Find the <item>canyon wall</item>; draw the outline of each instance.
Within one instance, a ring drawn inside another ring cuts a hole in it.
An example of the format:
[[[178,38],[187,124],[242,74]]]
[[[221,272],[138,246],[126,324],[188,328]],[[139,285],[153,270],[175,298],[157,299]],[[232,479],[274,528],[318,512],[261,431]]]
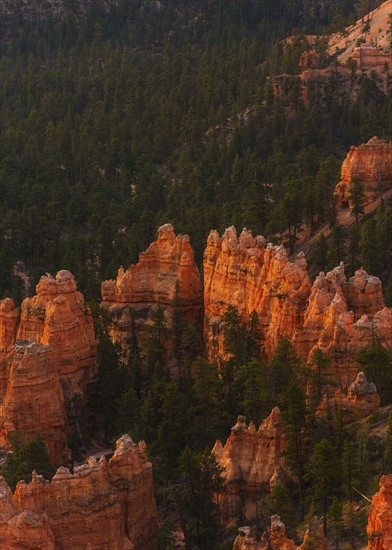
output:
[[[379,492],[374,495],[372,501],[372,506],[367,525],[368,545],[369,550],[390,550],[392,547],[392,474],[381,476]]]
[[[331,359],[331,372],[342,389],[348,387],[355,379],[358,369],[355,359],[357,352],[376,336],[387,346],[392,346],[392,310],[385,307],[380,280],[360,269],[349,280],[345,275],[343,263],[328,273],[320,273],[312,285],[307,270],[307,265],[303,253],[298,254],[294,261],[290,261],[284,247],[266,244],[264,237],[253,237],[250,231],[244,229],[238,238],[235,227],[229,227],[221,238],[216,230],[210,232],[204,256],[204,310],[205,314],[204,333],[208,356],[212,361],[225,357],[223,325],[223,316],[229,304],[235,306],[242,317],[247,318],[254,310],[258,315],[261,333],[261,344],[267,358],[271,357],[281,336],[290,339],[302,360],[308,360],[316,348],[322,349]]]
[[[202,285],[199,272],[194,262],[194,253],[187,235],[175,235],[172,225],[166,224],[158,229],[158,239],[149,246],[148,250],[140,254],[139,261],[136,265],[131,265],[126,271],[120,266],[116,280],[110,280],[102,283],[102,302],[101,307],[109,312],[112,322],[112,337],[115,342],[120,342],[126,350],[131,332],[133,322],[138,336],[142,334],[144,326],[150,322],[152,311],[159,305],[165,309],[168,322],[170,324],[174,310],[180,311],[186,319],[193,322],[201,329],[202,323],[203,297]]]
[[[157,514],[153,487],[152,466],[147,457],[145,444],[141,442],[136,446],[129,436],[125,435],[117,441],[115,453],[109,461],[102,457],[98,462],[95,458],[90,458],[87,464],[75,468],[73,474],[65,467],[59,468],[51,483],[35,473],[31,483],[19,482],[13,495],[4,479],[0,477],[0,547],[9,550],[151,550],[155,548],[154,539],[157,523]]]
[[[262,497],[262,491],[270,486],[276,478],[280,480],[285,477],[284,466],[284,458],[280,457],[286,446],[286,440],[282,432],[282,420],[279,408],[275,407],[269,416],[263,421],[258,430],[252,422],[247,426],[244,416],[239,416],[236,425],[231,429],[231,433],[224,447],[219,439],[215,444],[213,451],[219,464],[224,468],[222,475],[226,489],[219,497],[221,519],[224,525],[231,525],[241,508],[246,517],[251,518],[256,516],[258,502]]]
[[[341,206],[345,206],[349,205],[349,193],[355,180],[359,181],[363,188],[365,203],[371,202],[392,189],[392,143],[383,141],[375,136],[366,143],[356,147],[352,146],[346,158],[343,163],[341,171],[341,181],[336,185],[335,196],[338,202]]]
[[[60,271],[55,278],[48,275],[41,278],[36,288],[37,292],[36,296],[24,299],[20,311],[8,297],[0,302],[0,447],[7,447],[7,434],[15,430],[25,430],[28,435],[41,434],[48,446],[52,460],[56,464],[62,463],[66,456],[66,402],[72,395],[78,394],[85,398],[96,375],[96,345],[92,317],[81,293],[77,291],[74,278],[69,271]]]

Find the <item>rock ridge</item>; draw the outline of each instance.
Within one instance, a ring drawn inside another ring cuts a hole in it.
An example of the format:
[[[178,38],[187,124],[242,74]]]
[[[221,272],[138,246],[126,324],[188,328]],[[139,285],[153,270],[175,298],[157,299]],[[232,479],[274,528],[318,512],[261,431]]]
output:
[[[152,466],[148,459],[144,442],[135,445],[129,436],[125,435],[117,441],[115,453],[108,461],[103,457],[97,461],[96,457],[90,457],[87,463],[75,468],[72,474],[67,468],[60,467],[51,482],[34,473],[31,483],[18,482],[14,495],[3,478],[0,478],[0,546],[12,550],[20,550],[24,548],[28,550],[104,550],[154,549],[154,536],[157,525],[157,515],[153,489]]]

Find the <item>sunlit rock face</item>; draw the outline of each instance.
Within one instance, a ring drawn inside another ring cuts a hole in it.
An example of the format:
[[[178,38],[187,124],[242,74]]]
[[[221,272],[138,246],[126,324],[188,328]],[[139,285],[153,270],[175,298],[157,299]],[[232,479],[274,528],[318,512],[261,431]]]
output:
[[[50,345],[52,349],[54,360],[58,370],[60,379],[70,392],[84,392],[88,383],[94,376],[96,372],[96,343],[94,335],[93,321],[89,309],[86,305],[83,295],[77,290],[75,279],[69,271],[64,270],[57,273],[55,278],[49,275],[41,277],[36,289],[37,293],[35,297],[25,299],[22,304],[20,322],[17,335],[17,339],[24,340],[32,339],[37,343]]]
[[[152,466],[147,457],[145,443],[134,444],[129,436],[125,435],[117,441],[116,450],[110,460],[90,458],[87,464],[75,468],[73,474],[65,467],[59,468],[52,481],[48,482],[40,476],[33,474],[32,483],[19,482],[13,495],[4,479],[0,478],[0,547],[9,549],[48,550],[151,550],[155,548],[154,539],[157,523],[157,514],[153,487]]]
[[[51,346],[34,343],[33,341],[17,341],[13,349],[7,357],[6,368],[9,374],[5,393],[0,405],[0,418],[2,422],[0,434],[0,446],[7,446],[7,434],[19,429],[31,435],[40,433],[47,444],[51,456],[54,463],[58,464],[67,459],[66,416],[63,394],[54,361]]]
[[[75,280],[70,271],[60,271],[55,278],[49,275],[42,277],[37,286],[35,296],[24,300],[19,311],[11,299],[7,298],[0,301],[0,447],[8,446],[7,435],[15,430],[23,430],[29,435],[41,434],[48,446],[53,463],[60,464],[66,457],[67,401],[77,393],[85,401],[89,386],[94,380],[97,373],[96,356],[96,345],[92,317],[81,293],[77,291]]]
[[[306,259],[301,252],[293,262],[289,260],[286,250],[281,246],[266,245],[264,237],[254,237],[245,228],[238,238],[235,228],[230,227],[221,238],[215,230],[210,233],[204,256],[204,332],[207,354],[211,360],[219,360],[226,357],[224,346],[223,316],[229,305],[235,306],[243,318],[248,318],[254,310],[258,315],[261,335],[260,344],[267,358],[271,357],[281,336],[291,341],[302,360],[308,360],[318,347],[331,358],[331,373],[342,388],[348,388],[359,372],[355,358],[359,350],[371,342],[375,333],[386,346],[392,346],[392,310],[385,307],[380,280],[361,269],[347,279],[343,263],[328,273],[320,273],[312,285],[307,270]]]
[[[352,146],[346,158],[343,163],[341,173],[341,181],[336,185],[335,196],[339,205],[344,206],[348,206],[350,202],[349,198],[350,190],[353,186],[356,180],[361,184],[364,194],[364,204],[371,202],[380,197],[386,192],[392,190],[392,143],[381,140],[375,136],[366,143],[362,144],[357,147]]]
[[[380,487],[379,492],[374,495],[372,501],[372,506],[367,525],[368,548],[372,550],[389,550],[392,546],[392,474],[382,476],[380,482]]]
[[[247,426],[244,416],[239,416],[236,425],[231,429],[231,433],[224,447],[219,440],[215,443],[213,451],[219,464],[224,468],[222,475],[224,480],[225,489],[219,497],[219,502],[221,517],[224,524],[229,525],[236,521],[238,510],[242,507],[244,515],[249,518],[255,517],[257,512],[257,503],[261,498],[261,491],[269,488],[271,483],[277,477],[281,478],[285,477],[284,466],[284,459],[281,455],[286,446],[286,440],[282,432],[282,420],[279,408],[275,407],[269,416],[262,423],[258,430],[252,422]]]
[[[145,326],[151,321],[151,314],[158,305],[164,308],[169,325],[171,324],[173,312],[176,310],[182,313],[184,318],[195,323],[198,328],[202,328],[203,292],[200,275],[194,260],[194,253],[187,235],[175,235],[172,224],[166,224],[158,229],[158,239],[152,243],[146,251],[140,254],[139,261],[136,265],[131,265],[126,271],[120,266],[117,279],[102,282],[102,302],[101,306],[109,312],[112,322],[112,337],[115,342],[120,342],[126,351],[131,332],[134,327],[137,337],[141,335]]]
[[[261,344],[269,357],[273,351],[280,337],[285,336],[291,340],[294,336],[296,327],[303,323],[305,305],[311,289],[311,283],[306,267],[306,261],[303,254],[299,254],[295,262],[290,262],[285,247],[267,244],[262,236],[253,237],[250,231],[244,229],[238,237],[235,227],[229,227],[220,238],[218,231],[210,231],[204,256],[204,296],[205,318],[204,332],[208,355],[212,358],[224,356],[224,343],[222,325],[223,316],[229,304],[236,307],[242,316],[249,316],[253,310],[258,314],[261,331]]]

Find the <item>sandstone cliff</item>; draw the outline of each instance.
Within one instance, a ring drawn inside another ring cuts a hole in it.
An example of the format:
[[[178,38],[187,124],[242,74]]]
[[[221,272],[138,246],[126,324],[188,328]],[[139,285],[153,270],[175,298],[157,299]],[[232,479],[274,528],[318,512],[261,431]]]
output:
[[[365,202],[371,202],[384,193],[392,189],[392,144],[374,137],[367,142],[357,147],[352,147],[343,163],[341,173],[341,181],[336,185],[335,195],[338,202],[341,206],[347,206],[349,203],[349,193],[354,181],[357,180],[362,184],[365,195]]]
[[[372,508],[368,520],[367,530],[368,540],[368,548],[372,550],[388,550],[392,548],[392,474],[381,477],[380,484],[380,489],[378,493],[373,496],[372,503]]]
[[[214,446],[213,451],[219,464],[225,468],[222,475],[225,483],[225,490],[219,497],[221,517],[224,524],[230,524],[238,514],[238,510],[242,504],[245,516],[249,518],[256,516],[257,503],[261,496],[262,489],[269,488],[272,477],[284,475],[284,460],[280,455],[285,448],[286,442],[282,432],[282,421],[279,408],[275,407],[268,418],[263,421],[258,430],[252,422],[248,427],[243,416],[239,416],[236,424],[232,429],[225,446],[218,440]]]
[[[63,394],[53,359],[51,347],[46,345],[40,345],[30,341],[17,341],[6,362],[6,368],[9,373],[8,383],[3,399],[0,403],[0,417],[2,421],[0,425],[0,447],[7,445],[6,435],[15,430],[23,430],[28,434],[40,433],[47,444],[51,457],[55,463],[60,463],[67,458],[66,453],[66,415]]]
[[[85,304],[83,295],[77,290],[74,277],[70,272],[65,270],[57,273],[56,279],[49,275],[41,277],[36,289],[36,296],[24,300],[21,307],[21,315],[17,338],[21,340],[32,339],[38,343],[47,344],[52,347],[53,356],[60,378],[67,392],[74,393],[84,393],[87,385],[95,375],[96,369],[96,345],[92,317],[89,309]]]
[[[47,443],[54,463],[62,463],[66,447],[66,407],[64,403],[76,393],[85,398],[90,383],[96,375],[96,345],[91,314],[84,301],[82,294],[77,291],[74,278],[69,271],[60,271],[55,279],[49,275],[42,277],[36,288],[37,292],[36,296],[23,300],[20,313],[10,298],[0,301],[0,446],[6,445],[6,434],[16,429],[23,429],[29,434],[41,433]]]
[[[121,342],[126,350],[127,341],[131,332],[132,320],[134,321],[137,334],[141,332],[150,319],[151,313],[156,306],[160,305],[166,310],[167,318],[170,325],[171,315],[175,309],[179,310],[186,319],[194,322],[201,327],[202,323],[202,286],[199,272],[194,262],[194,256],[189,237],[181,235],[175,235],[172,225],[166,224],[158,229],[158,239],[151,244],[147,251],[140,254],[139,261],[136,265],[132,265],[125,271],[121,266],[116,280],[110,280],[102,283],[102,307],[110,313],[113,322],[112,335],[114,341]]]
[[[284,336],[290,339],[302,360],[308,360],[316,348],[322,349],[331,359],[331,372],[342,388],[348,387],[355,379],[358,369],[355,359],[358,350],[369,343],[375,335],[388,346],[392,346],[392,310],[385,307],[380,280],[360,269],[349,279],[345,276],[343,264],[326,274],[321,273],[311,285],[303,252],[298,255],[294,262],[289,261],[286,250],[281,246],[266,245],[263,237],[252,237],[251,232],[244,230],[238,238],[235,228],[231,226],[220,239],[217,231],[211,231],[204,256],[204,309],[205,313],[204,332],[207,352],[210,359],[218,360],[224,356],[223,316],[229,304],[234,305],[245,319],[254,311],[258,314],[261,332],[261,343],[267,358],[271,357],[280,337]]]
[[[134,444],[129,436],[124,436],[117,441],[115,454],[108,462],[103,457],[98,462],[93,458],[89,459],[88,464],[75,468],[73,475],[67,468],[60,468],[50,483],[34,473],[32,483],[19,482],[13,495],[4,480],[0,480],[0,547],[15,550],[149,550],[154,548],[154,536],[157,524],[157,515],[153,489],[152,466],[147,457],[144,443]]]

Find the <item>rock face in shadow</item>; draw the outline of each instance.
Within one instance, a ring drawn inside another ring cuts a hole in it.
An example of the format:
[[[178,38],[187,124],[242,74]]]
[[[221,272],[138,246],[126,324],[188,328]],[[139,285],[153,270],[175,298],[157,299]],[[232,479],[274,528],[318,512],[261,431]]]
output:
[[[282,433],[282,420],[279,408],[275,407],[269,416],[263,421],[258,430],[252,422],[248,427],[243,416],[239,416],[236,425],[231,429],[231,433],[225,445],[218,440],[215,444],[213,451],[219,464],[225,468],[222,474],[224,480],[225,490],[219,497],[220,512],[223,524],[230,525],[234,522],[240,507],[246,517],[251,518],[256,516],[257,504],[261,497],[261,491],[269,488],[272,479],[277,476],[280,478],[284,477],[284,459],[280,454],[285,450],[286,440]]]
[[[305,534],[303,542],[301,546],[297,547],[293,540],[289,539],[286,533],[285,525],[277,514],[271,517],[271,524],[269,529],[264,533],[259,541],[256,540],[255,536],[250,527],[241,527],[238,531],[238,535],[234,541],[233,550],[330,550],[327,540],[322,531],[322,524],[315,517],[311,522]]]
[[[77,393],[85,400],[90,385],[97,375],[96,354],[96,345],[92,317],[81,293],[77,291],[75,280],[70,271],[60,271],[55,278],[49,275],[42,277],[36,287],[37,293],[34,297],[24,299],[20,311],[8,297],[0,302],[0,446],[7,445],[7,434],[15,430],[24,430],[30,435],[41,433],[48,446],[53,463],[60,464],[66,456],[66,402]]]
[[[381,476],[379,492],[374,495],[372,501],[372,506],[367,525],[368,548],[372,550],[388,550],[392,548],[392,474]]]
[[[154,550],[154,537],[157,526],[157,515],[153,489],[152,466],[147,457],[145,443],[134,444],[129,436],[125,435],[117,441],[116,450],[110,460],[90,458],[87,464],[75,468],[73,475],[67,468],[60,468],[50,483],[34,473],[32,483],[19,482],[13,495],[3,478],[0,481],[0,548],[20,550],[24,549],[33,550]]]
[[[338,389],[332,397],[324,396],[316,412],[316,416],[325,418],[335,423],[337,419],[338,412],[343,423],[350,423],[359,420],[368,416],[375,412],[380,407],[380,397],[378,393],[375,384],[368,382],[364,373],[360,372],[355,380],[349,387],[347,394]]]
[[[108,311],[112,320],[112,337],[115,342],[121,343],[126,351],[133,324],[137,335],[141,334],[146,324],[150,323],[152,311],[158,306],[162,306],[165,310],[169,325],[175,310],[182,313],[185,319],[192,321],[201,329],[202,324],[203,290],[199,272],[194,261],[194,253],[187,235],[175,235],[173,225],[167,224],[158,229],[158,239],[149,246],[148,250],[140,254],[139,261],[136,265],[131,265],[126,271],[120,266],[116,280],[110,280],[102,283],[102,307]]]
[[[349,194],[355,180],[359,181],[363,188],[365,204],[373,201],[384,193],[392,188],[392,143],[381,140],[375,136],[366,143],[362,144],[357,147],[352,146],[346,158],[343,163],[341,173],[341,181],[336,185],[335,195],[339,205],[344,206],[349,206]]]
[[[380,280],[360,269],[348,280],[342,264],[326,274],[322,272],[311,285],[304,254],[300,253],[294,261],[290,261],[284,247],[265,243],[265,239],[260,236],[254,238],[249,230],[244,229],[238,238],[235,228],[230,227],[221,238],[216,231],[211,231],[204,256],[204,334],[208,356],[212,360],[225,359],[223,324],[223,316],[229,305],[235,306],[243,318],[248,318],[253,310],[258,314],[261,336],[260,344],[268,359],[272,355],[280,338],[284,336],[291,341],[302,360],[308,360],[317,347],[331,357],[331,373],[342,388],[347,388],[355,380],[358,370],[355,358],[359,350],[371,342],[375,335],[387,346],[392,346],[392,310],[385,307]]]

